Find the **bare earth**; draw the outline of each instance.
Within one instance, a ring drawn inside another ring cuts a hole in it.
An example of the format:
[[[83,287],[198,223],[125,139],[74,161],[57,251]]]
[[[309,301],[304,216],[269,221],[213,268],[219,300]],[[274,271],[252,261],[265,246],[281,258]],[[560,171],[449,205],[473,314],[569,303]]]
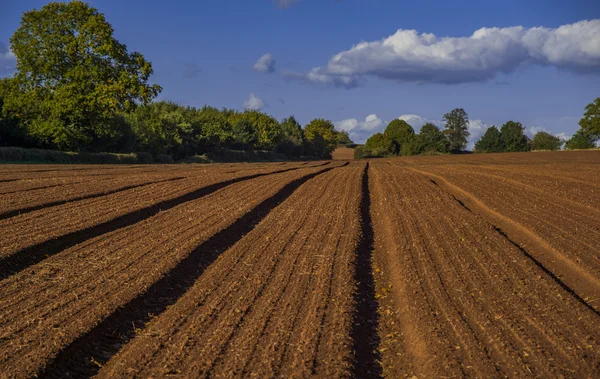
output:
[[[352,154],[337,150],[332,162],[141,166],[56,166],[0,165],[0,377],[236,377],[559,377],[573,378],[598,377],[600,360],[600,152],[523,153],[401,158],[346,162]]]

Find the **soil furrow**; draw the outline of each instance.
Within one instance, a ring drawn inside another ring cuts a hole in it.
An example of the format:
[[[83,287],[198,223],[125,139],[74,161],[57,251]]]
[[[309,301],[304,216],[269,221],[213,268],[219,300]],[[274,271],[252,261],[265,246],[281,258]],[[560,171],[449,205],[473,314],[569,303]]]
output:
[[[593,352],[597,337],[596,328],[600,325],[596,314],[570,294],[565,288],[484,220],[466,209],[469,204],[461,204],[451,194],[436,186],[425,176],[403,169],[380,164],[374,167],[374,186],[376,257],[377,284],[381,310],[380,332],[383,350],[382,357],[384,374],[388,376],[479,376],[490,377],[513,376],[588,376],[600,367],[600,356]]]
[[[208,194],[232,184],[263,176],[295,170],[299,168],[292,168],[266,173],[262,173],[240,177],[209,185],[177,197],[154,204],[92,226],[74,231],[56,238],[29,246],[5,257],[0,257],[0,280],[6,278],[63,250],[81,243],[87,240],[142,221],[162,212],[184,203],[198,199]]]
[[[174,306],[147,326],[144,333],[129,344],[100,371],[100,376],[158,376],[174,374],[191,377],[255,375],[262,377],[275,375],[288,376],[311,375],[348,376],[353,365],[351,333],[354,296],[355,250],[358,244],[361,184],[360,177],[365,168],[353,166],[319,176],[301,186],[292,196],[274,210],[252,231],[221,256]],[[283,355],[283,335],[301,343]],[[293,324],[289,313],[299,315],[301,322]],[[229,273],[233,264],[233,273],[223,276],[224,271]],[[332,269],[336,274],[332,281]]]
[[[60,353],[44,371],[42,375],[48,377],[62,377],[76,375],[80,377],[90,377],[97,373],[102,365],[118,352],[123,343],[135,336],[138,330],[154,317],[160,316],[168,307],[176,302],[198,278],[210,264],[226,250],[254,228],[271,210],[288,197],[303,183],[318,175],[333,169],[332,167],[304,176],[289,183],[273,196],[265,200],[230,226],[216,234],[198,247],[161,279],[148,288],[148,290],[120,308],[87,333],[79,338]],[[89,365],[90,357],[95,357],[94,361],[98,363],[95,367]],[[116,343],[115,336],[120,339],[120,343]]]

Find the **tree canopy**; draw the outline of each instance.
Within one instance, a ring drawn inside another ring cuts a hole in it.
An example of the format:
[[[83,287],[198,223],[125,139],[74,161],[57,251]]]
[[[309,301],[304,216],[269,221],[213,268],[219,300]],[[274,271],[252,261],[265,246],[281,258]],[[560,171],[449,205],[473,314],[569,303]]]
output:
[[[501,152],[505,151],[505,145],[500,132],[497,127],[493,126],[487,129],[483,136],[475,144],[475,151],[480,152],[494,153],[495,152]]]
[[[549,133],[543,131],[537,133],[532,140],[532,146],[533,150],[549,150],[551,151],[560,150],[561,146],[562,146],[563,142],[560,138],[553,135]]]
[[[96,139],[109,137],[120,138],[120,132],[115,122],[115,112],[132,111],[138,103],[149,103],[161,90],[161,86],[149,84],[149,78],[153,71],[152,66],[140,53],[127,51],[126,46],[118,42],[113,36],[113,29],[102,14],[92,7],[80,1],[49,3],[40,9],[24,13],[19,27],[10,39],[11,48],[16,58],[16,73],[14,77],[5,80],[8,93],[4,106],[10,112],[18,113],[25,122],[31,135],[42,142],[63,149],[91,149]]]
[[[579,129],[565,144],[565,148],[569,150],[587,149],[591,149],[595,147],[594,140],[588,135],[580,130]]]
[[[529,140],[524,133],[524,128],[520,122],[509,121],[502,125],[500,130],[503,142],[505,149],[504,151],[511,152],[519,152],[530,151],[531,147],[529,144]]]
[[[470,134],[468,130],[469,122],[468,114],[461,108],[456,108],[442,117],[445,122],[445,128],[444,133],[448,140],[450,151],[461,151],[466,149],[467,139]]]
[[[312,153],[317,156],[324,158],[329,158],[334,149],[337,147],[337,132],[332,122],[324,119],[314,119],[305,127],[304,131],[306,139],[312,144]]]
[[[586,106],[584,116],[579,122],[581,129],[582,133],[588,136],[593,140],[600,140],[600,97],[597,98],[591,103]]]

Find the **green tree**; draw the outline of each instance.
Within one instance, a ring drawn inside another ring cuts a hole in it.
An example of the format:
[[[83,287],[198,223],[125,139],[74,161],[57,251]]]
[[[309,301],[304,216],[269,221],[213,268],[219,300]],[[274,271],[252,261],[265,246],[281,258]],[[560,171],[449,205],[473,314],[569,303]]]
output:
[[[248,121],[256,131],[257,137],[256,149],[261,150],[273,150],[283,138],[283,132],[280,123],[273,117],[257,110],[245,110],[244,112],[238,113],[232,113],[229,118],[229,122],[232,126],[243,120]]]
[[[422,126],[418,136],[419,150],[424,153],[431,153],[436,152],[443,153],[448,150],[448,142],[446,138],[439,128],[432,123],[427,123]]]
[[[584,116],[579,122],[581,129],[582,133],[586,134],[593,140],[600,140],[600,97],[597,98],[591,103],[586,106]]]
[[[191,124],[184,115],[183,111],[183,107],[171,102],[157,102],[145,106],[139,107],[133,112],[126,116],[126,120],[132,128],[137,138],[137,149],[143,151],[149,152],[154,155],[165,154],[180,155],[179,150],[184,140],[184,135],[188,134],[192,131]]]
[[[500,131],[505,149],[505,151],[510,152],[522,152],[531,150],[531,146],[527,137],[524,133],[524,128],[520,122],[509,121],[502,125]]]
[[[367,139],[365,146],[368,149],[387,149],[389,140],[388,140],[387,136],[382,133],[376,133]]]
[[[79,1],[49,3],[40,9],[24,13],[19,27],[10,39],[11,48],[16,57],[16,75],[8,80],[9,94],[4,105],[7,109],[20,113],[25,122],[29,125],[30,133],[39,140],[62,149],[89,149],[97,138],[119,137],[114,122],[116,112],[133,110],[138,102],[148,103],[161,91],[160,86],[148,84],[148,80],[153,71],[150,63],[138,52],[128,53],[125,45],[118,42],[113,36],[113,29],[102,14],[87,4]]]
[[[258,141],[256,129],[253,126],[248,120],[241,120],[232,126],[232,131],[234,140],[232,146],[234,149],[245,150],[252,150],[255,143]]]
[[[314,119],[305,127],[304,132],[306,139],[310,144],[312,154],[322,158],[330,158],[333,151],[337,146],[337,132],[332,122],[328,120],[320,119]]]
[[[559,150],[564,142],[559,138],[546,132],[542,131],[535,134],[532,141],[532,146],[533,150],[550,150],[552,151]]]
[[[288,157],[299,157],[303,155],[305,142],[304,133],[301,126],[297,121],[294,116],[290,116],[289,118],[283,119],[280,125],[283,134],[283,138],[277,147],[277,152],[285,154]]]
[[[490,126],[486,131],[482,137],[476,142],[474,147],[476,152],[487,153],[492,153],[501,152],[505,151],[505,146],[502,137],[501,133],[496,126]]]
[[[588,135],[579,130],[565,143],[565,148],[569,150],[588,149],[595,148],[595,144],[593,139]]]
[[[395,155],[401,154],[404,155],[414,155],[410,153],[414,150],[415,138],[415,133],[413,128],[406,121],[398,119],[393,119],[387,126],[384,132],[388,142],[388,148],[389,152]]]
[[[466,150],[467,140],[470,134],[468,130],[469,122],[468,114],[461,108],[456,108],[442,117],[445,122],[445,128],[444,133],[448,140],[450,150],[455,152]]]
[[[353,144],[353,142],[350,137],[349,133],[346,131],[343,130],[339,132],[338,131],[337,138],[338,145],[344,145]]]

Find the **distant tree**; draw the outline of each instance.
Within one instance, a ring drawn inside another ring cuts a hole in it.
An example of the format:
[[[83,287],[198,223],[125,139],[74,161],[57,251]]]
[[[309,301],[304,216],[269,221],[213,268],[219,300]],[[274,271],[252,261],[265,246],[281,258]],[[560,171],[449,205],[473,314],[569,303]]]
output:
[[[486,131],[482,137],[475,143],[475,151],[478,152],[488,153],[501,152],[505,151],[504,141],[503,140],[500,132],[497,127],[491,125]]]
[[[147,83],[153,71],[150,63],[139,52],[128,53],[127,48],[113,37],[113,29],[102,14],[92,7],[80,1],[48,3],[40,9],[24,13],[19,27],[10,39],[11,48],[16,57],[16,75],[7,81],[9,95],[5,100],[5,110],[19,113],[28,126],[29,132],[41,143],[61,149],[88,150],[95,148],[95,141],[104,138],[119,138],[119,125],[115,121],[116,113],[132,111],[138,103],[148,103],[161,91],[161,87]]]
[[[387,136],[382,133],[376,133],[367,139],[366,144],[365,142],[365,147],[372,150],[375,149],[387,149],[388,145],[388,140]]]
[[[233,113],[229,118],[230,125],[234,125],[241,120],[245,120],[250,122],[256,131],[257,135],[257,139],[256,148],[259,150],[273,150],[283,138],[283,132],[280,123],[273,117],[257,110],[245,110],[244,112],[238,113]]]
[[[505,150],[505,151],[510,152],[522,152],[531,150],[531,146],[527,137],[524,133],[524,128],[520,122],[509,121],[502,125],[500,130]]]
[[[320,119],[313,119],[304,129],[305,138],[310,144],[311,153],[322,158],[330,158],[333,151],[337,146],[337,132],[332,122],[328,120]]]
[[[441,153],[448,151],[448,142],[446,138],[439,128],[432,123],[427,123],[422,126],[418,136],[420,147],[421,152],[426,153],[438,152]]]
[[[178,148],[183,144],[184,136],[192,131],[191,125],[184,115],[183,110],[184,108],[172,102],[157,102],[145,106],[139,107],[133,112],[126,116],[126,120],[132,128],[138,140],[137,145],[137,150],[149,152],[154,155],[165,154],[174,154],[178,152]]]
[[[353,142],[350,137],[349,133],[346,131],[343,130],[339,132],[338,131],[337,138],[338,145],[344,145],[353,144]]]
[[[561,146],[562,146],[563,142],[560,138],[553,135],[549,133],[543,131],[535,134],[533,138],[532,143],[533,150],[552,150],[550,151],[560,150]]]
[[[247,120],[241,120],[234,124],[232,128],[233,139],[232,148],[242,150],[252,150],[254,146],[258,141],[257,132],[251,123]]]
[[[591,103],[586,106],[584,116],[579,122],[581,129],[582,133],[588,136],[595,141],[600,139],[600,97],[597,98]]]
[[[303,155],[305,142],[304,133],[300,124],[296,120],[294,116],[290,116],[289,118],[283,119],[280,124],[282,129],[283,137],[276,149],[279,153],[282,153],[291,158],[294,157],[299,157]]]
[[[444,133],[448,140],[450,150],[456,152],[466,150],[467,140],[470,134],[468,130],[469,122],[468,114],[461,108],[456,108],[442,117],[445,122],[445,128]]]
[[[565,148],[569,150],[588,149],[595,148],[595,144],[593,139],[588,135],[579,130],[565,143]]]
[[[406,121],[398,119],[393,119],[387,126],[384,133],[389,140],[397,141],[400,145],[404,143],[412,140],[415,135],[415,132],[411,125],[409,125]]]

